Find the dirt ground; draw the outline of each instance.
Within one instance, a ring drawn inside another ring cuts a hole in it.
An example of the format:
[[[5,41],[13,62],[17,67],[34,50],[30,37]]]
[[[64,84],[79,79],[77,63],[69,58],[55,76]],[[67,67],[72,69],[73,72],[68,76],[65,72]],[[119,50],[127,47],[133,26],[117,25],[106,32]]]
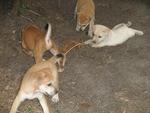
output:
[[[65,70],[63,73],[59,73],[60,77],[60,102],[54,105],[49,98],[47,98],[52,111],[55,113],[150,113],[150,36],[150,5],[148,1],[140,0],[94,0],[96,7],[96,23],[105,25],[111,28],[115,25],[124,22],[130,21],[133,23],[132,27],[144,32],[144,36],[136,36],[123,44],[115,47],[106,47],[97,49],[86,46],[79,49],[75,49],[68,54]],[[80,39],[85,40],[89,39],[85,32],[75,32],[75,20],[73,20],[73,12],[75,5],[75,1],[69,0],[62,0],[59,6],[56,0],[35,0],[30,0],[29,5],[32,10],[39,13],[42,16],[38,16],[28,11],[21,15],[24,16],[2,15],[0,17],[0,88],[0,113],[9,113],[10,108],[19,88],[24,73],[34,63],[33,59],[23,53],[19,42],[20,38],[20,31],[22,27],[30,23],[34,23],[42,28],[44,28],[46,22],[50,22],[52,25],[53,36],[57,43],[61,45],[63,40],[76,40]],[[26,101],[22,103],[18,110],[19,113],[42,113],[41,106],[36,99],[32,101]]]

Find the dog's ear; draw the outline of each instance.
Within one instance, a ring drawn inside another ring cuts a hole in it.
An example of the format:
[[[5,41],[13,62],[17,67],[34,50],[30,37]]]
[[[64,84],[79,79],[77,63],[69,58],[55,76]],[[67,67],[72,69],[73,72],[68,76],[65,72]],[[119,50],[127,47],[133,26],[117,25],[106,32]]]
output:
[[[63,72],[66,60],[66,55],[62,53],[60,53],[56,55],[57,60],[56,63],[58,66],[58,70],[59,72]]]
[[[56,57],[58,60],[58,62],[62,61],[62,65],[65,65],[66,57],[67,56],[63,53],[58,53],[56,56]]]
[[[48,49],[52,47],[51,34],[51,24],[48,24],[48,27],[47,32],[45,36],[46,49],[47,48]]]

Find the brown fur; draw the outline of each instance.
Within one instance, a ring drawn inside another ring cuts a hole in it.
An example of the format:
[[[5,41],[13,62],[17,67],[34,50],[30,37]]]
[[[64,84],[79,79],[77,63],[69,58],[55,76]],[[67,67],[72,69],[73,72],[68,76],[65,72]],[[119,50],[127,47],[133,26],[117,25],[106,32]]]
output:
[[[80,24],[85,24],[89,23],[91,18],[95,15],[95,7],[93,1],[94,0],[78,0],[77,3],[77,16],[79,17],[77,17]]]
[[[93,0],[77,0],[77,3],[74,16],[76,17],[77,15],[77,24],[76,29],[77,31],[82,30],[83,32],[88,25],[89,25],[88,35],[92,37],[93,28],[94,24],[95,16],[95,6]]]
[[[41,85],[47,85],[45,86],[49,87],[48,83],[49,84],[51,83],[50,87],[51,86],[56,90],[54,94],[50,95],[52,96],[56,94],[58,94],[59,87],[58,82],[58,71],[56,65],[57,61],[58,63],[60,59],[61,61],[61,57],[55,56],[48,60],[34,65],[28,70],[27,71],[23,78],[21,86],[17,96],[16,97],[13,103],[10,113],[16,113],[17,109],[21,103],[22,102],[26,99],[31,99],[38,98],[43,109],[44,113],[49,113],[48,105],[45,98],[44,94],[48,94],[46,93],[41,92],[42,90],[40,88]]]
[[[34,25],[29,25],[25,27],[22,31],[22,44],[23,50],[27,55],[34,56],[36,64],[37,63],[38,63],[42,61],[42,57],[45,51],[49,50],[53,50],[52,49],[57,52],[58,52],[58,49],[54,41],[52,40],[51,39],[52,43],[52,44],[47,47],[45,41],[45,33],[40,30],[40,28]]]

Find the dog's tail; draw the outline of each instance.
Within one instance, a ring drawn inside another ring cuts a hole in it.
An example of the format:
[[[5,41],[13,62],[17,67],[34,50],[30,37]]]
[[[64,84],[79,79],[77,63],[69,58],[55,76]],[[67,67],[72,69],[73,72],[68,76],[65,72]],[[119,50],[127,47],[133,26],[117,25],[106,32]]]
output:
[[[142,36],[144,34],[143,31],[135,30],[135,34]]]
[[[130,21],[128,21],[126,25],[128,26],[128,27],[132,25],[132,22]]]
[[[51,48],[52,44],[51,37],[51,32],[52,32],[51,28],[52,30],[51,25],[52,24],[48,23],[48,27],[47,32],[45,36],[45,41],[47,49]]]

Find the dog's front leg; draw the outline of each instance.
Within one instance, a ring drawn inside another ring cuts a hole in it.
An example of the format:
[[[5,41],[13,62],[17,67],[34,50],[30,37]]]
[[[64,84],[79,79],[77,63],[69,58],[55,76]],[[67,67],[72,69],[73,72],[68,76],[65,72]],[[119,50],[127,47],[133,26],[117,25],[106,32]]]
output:
[[[91,19],[90,24],[89,22],[89,27],[88,34],[91,38],[93,35],[93,30],[95,17],[93,16]]]
[[[84,42],[84,44],[88,44],[91,45],[95,44],[99,42],[99,38],[92,37],[94,38],[92,39],[90,39]]]
[[[100,42],[99,42],[91,44],[92,47],[99,48],[106,46],[108,46],[107,42],[103,41],[102,41]]]
[[[10,113],[16,113],[18,108],[22,101],[24,101],[24,100],[21,95],[22,94],[18,94],[15,99],[11,108]]]
[[[39,101],[41,105],[44,112],[45,113],[50,113],[49,110],[49,109],[46,98],[44,95],[45,94],[41,94],[38,98]]]
[[[93,42],[93,39],[90,39],[84,42],[84,44],[87,44],[85,45],[90,44]]]
[[[76,19],[77,13],[77,7],[76,5],[74,12],[74,19]]]
[[[94,45],[94,43],[89,45],[92,45],[90,46],[96,48],[100,48],[102,46],[100,45],[95,43]]]
[[[80,31],[81,26],[77,23],[79,22],[77,22],[76,29],[76,31]]]

